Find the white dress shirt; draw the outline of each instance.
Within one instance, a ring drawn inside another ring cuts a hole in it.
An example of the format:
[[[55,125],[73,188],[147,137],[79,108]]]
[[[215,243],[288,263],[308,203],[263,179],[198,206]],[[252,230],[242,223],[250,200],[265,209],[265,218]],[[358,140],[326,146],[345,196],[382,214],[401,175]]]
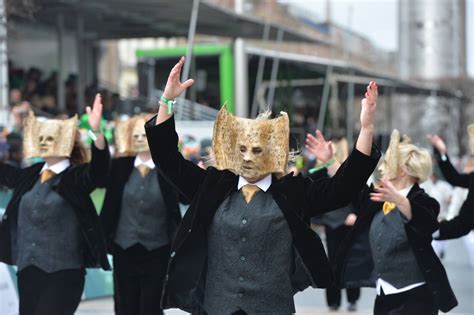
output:
[[[395,294],[407,291],[425,284],[425,282],[423,282],[412,284],[402,288],[398,289],[386,281],[381,278],[378,278],[376,282],[376,291],[377,295],[381,295],[381,288],[386,296],[387,295]],[[399,189],[399,193],[405,196],[407,196],[411,189],[412,189],[413,185],[412,185],[400,190]],[[403,216],[402,214],[402,218],[404,218]]]
[[[44,171],[49,170],[50,170],[56,174],[59,174],[65,170],[70,166],[70,160],[68,159],[66,159],[51,166],[49,166],[46,162],[40,172],[41,175]]]
[[[155,165],[152,159],[150,158],[149,160],[145,161],[144,161],[137,155],[134,162],[134,167],[137,167],[141,165],[145,165],[151,169],[154,169],[155,167]]]
[[[249,183],[246,179],[241,176],[239,176],[238,186],[238,190],[239,190],[244,186],[248,184],[258,186],[261,190],[265,192],[268,190],[272,183],[272,175],[270,174],[264,178],[254,183]]]

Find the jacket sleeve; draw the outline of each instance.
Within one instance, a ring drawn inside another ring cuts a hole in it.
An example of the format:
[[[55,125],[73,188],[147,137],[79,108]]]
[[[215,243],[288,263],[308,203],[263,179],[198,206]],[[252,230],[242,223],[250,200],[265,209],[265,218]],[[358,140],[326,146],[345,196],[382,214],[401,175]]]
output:
[[[468,188],[469,186],[469,180],[470,176],[474,176],[470,174],[461,174],[455,169],[450,160],[446,154],[446,158],[444,162],[439,151],[435,149],[435,155],[439,166],[443,175],[448,182],[453,186]]]
[[[98,149],[92,142],[91,149],[91,161],[83,166],[77,175],[76,179],[76,183],[80,186],[80,188],[88,193],[90,193],[98,187],[105,187],[107,182],[110,170],[110,154],[107,141],[103,150]]]
[[[10,189],[14,189],[18,183],[20,178],[24,171],[23,169],[1,162],[0,163],[0,185],[4,186]]]
[[[439,225],[439,237],[436,239],[442,240],[453,239],[461,237],[469,233],[474,227],[474,178],[471,182],[468,195],[462,206],[458,215],[452,219],[448,221],[442,221]]]
[[[439,224],[437,218],[439,214],[440,209],[440,205],[436,200],[425,193],[421,190],[412,197],[408,198],[411,206],[412,216],[411,220],[406,222],[406,226],[422,237],[426,237],[431,238],[432,234],[439,228]]]
[[[310,206],[312,216],[340,208],[356,200],[362,191],[366,186],[366,182],[374,170],[377,164],[381,154],[377,147],[374,144],[372,147],[371,156],[367,156],[354,148],[347,160],[342,164],[334,176],[322,178],[315,180],[309,178],[305,178],[305,194]]]
[[[146,123],[145,127],[148,141],[153,161],[157,165],[158,169],[179,193],[189,202],[193,199],[205,177],[206,171],[193,163],[185,159],[178,150],[178,135],[175,129],[175,122],[173,117],[156,126],[156,116]]]

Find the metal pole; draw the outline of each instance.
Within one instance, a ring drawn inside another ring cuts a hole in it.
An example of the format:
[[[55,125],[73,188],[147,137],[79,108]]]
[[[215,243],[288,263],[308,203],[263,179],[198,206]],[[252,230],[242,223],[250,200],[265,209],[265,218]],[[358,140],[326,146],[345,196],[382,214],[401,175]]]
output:
[[[257,69],[256,80],[254,90],[253,99],[251,107],[251,116],[249,117],[255,117],[257,114],[257,102],[258,94],[257,92],[263,80],[264,68],[266,57],[262,54],[259,58],[258,68]],[[263,34],[263,41],[268,41],[271,26],[267,19],[266,21]]]
[[[279,67],[279,58],[277,54],[277,58],[276,56],[273,61],[270,82],[272,82],[276,81],[278,73]],[[267,107],[270,111],[271,110],[273,105],[275,92],[275,86],[271,85],[268,93],[267,100]],[[279,29],[277,35],[277,43],[281,43],[283,39],[284,33],[283,29]]]
[[[65,100],[64,75],[64,65],[63,67],[64,58],[63,54],[64,50],[64,16],[61,12],[57,17],[57,31],[58,53],[58,61],[57,65],[58,69],[57,74],[57,104],[58,108],[61,112],[65,112],[66,108]]]
[[[77,87],[76,103],[77,101],[76,107],[76,111],[79,116],[84,110],[84,68],[83,70],[84,64],[84,49],[83,44],[84,22],[83,17],[79,15],[77,18],[76,31],[76,40],[77,48],[78,56],[77,54],[78,64]]]
[[[355,86],[353,82],[349,82],[347,86],[347,93],[346,114],[346,137],[348,141],[349,144],[352,144],[354,140],[354,134],[353,136],[354,128],[354,94]],[[353,74],[352,72],[351,75]]]
[[[149,59],[148,59],[146,63],[147,65],[147,86],[148,84],[147,90],[148,90],[147,94],[147,98],[150,103],[155,99],[155,88],[155,60],[151,58]]]
[[[0,0],[0,123],[5,126],[8,120],[8,106],[9,98],[8,93],[9,89],[8,84],[8,67],[7,44],[7,23],[5,5],[5,0]]]
[[[324,128],[325,117],[326,115],[328,104],[329,95],[330,89],[330,82],[332,79],[332,66],[328,66],[326,72],[325,83],[324,81],[323,91],[320,108],[318,120],[317,127],[320,131],[324,132],[323,128]]]
[[[194,38],[196,30],[197,21],[198,17],[200,0],[193,0],[193,4],[191,16],[188,33],[187,45],[186,56],[186,60],[181,78],[183,82],[189,78],[190,68],[191,62],[192,62],[191,58],[193,51]],[[186,89],[182,95],[183,100],[186,96]]]

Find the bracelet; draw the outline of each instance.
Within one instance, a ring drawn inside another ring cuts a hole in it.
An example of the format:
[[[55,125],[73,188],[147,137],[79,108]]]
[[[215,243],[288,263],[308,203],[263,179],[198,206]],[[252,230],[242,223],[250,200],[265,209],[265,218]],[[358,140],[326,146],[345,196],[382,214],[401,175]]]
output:
[[[101,134],[102,134],[102,133],[101,129],[97,130],[88,129],[88,134],[93,141],[96,141],[98,137],[97,136]]]
[[[174,100],[170,100],[166,98],[162,95],[159,100],[167,105],[167,111],[168,115],[171,115],[172,113],[172,106],[177,102],[173,99]]]
[[[326,168],[330,166],[336,162],[336,160],[337,159],[333,158],[331,160],[319,166],[312,168],[308,171],[311,174],[313,174],[318,171],[324,168]]]

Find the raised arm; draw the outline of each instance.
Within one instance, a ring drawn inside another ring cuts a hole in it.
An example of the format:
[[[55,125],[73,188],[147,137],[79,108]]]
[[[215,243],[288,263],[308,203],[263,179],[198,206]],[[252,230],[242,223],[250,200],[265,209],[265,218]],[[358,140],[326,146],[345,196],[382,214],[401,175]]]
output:
[[[469,191],[468,195],[461,208],[457,216],[448,221],[444,221],[440,222],[439,227],[439,235],[436,239],[443,240],[459,238],[469,233],[474,227],[474,177],[473,177],[470,184]]]
[[[439,166],[445,178],[451,185],[459,187],[468,188],[469,186],[469,174],[461,174],[455,169],[447,155],[447,148],[445,142],[437,135],[428,135],[427,137],[435,148],[435,156],[437,160]]]
[[[171,105],[166,102],[174,102],[177,97],[194,83],[194,79],[189,79],[183,83],[180,82],[180,77],[181,71],[185,61],[185,57],[181,57],[179,61],[172,69],[169,75],[165,89],[162,97],[159,101],[160,105],[156,119],[155,123],[158,125],[171,118],[172,116],[172,111],[168,110]]]
[[[102,110],[103,106],[101,100],[101,95],[97,94],[92,107],[86,107],[86,111],[88,115],[90,125],[95,136],[95,138],[91,146],[91,160],[88,164],[84,166],[77,179],[84,190],[91,192],[96,188],[105,186],[110,167],[110,154],[107,143],[100,129],[100,124],[102,117]]]
[[[320,179],[315,181],[308,182],[306,192],[309,199],[316,214],[333,210],[344,206],[357,199],[362,190],[366,187],[366,182],[374,170],[380,157],[380,151],[372,144],[372,140],[374,129],[374,117],[378,93],[376,82],[371,82],[367,87],[367,91],[364,98],[361,103],[362,107],[360,119],[361,121],[361,130],[355,147],[346,161],[340,166],[335,162],[330,167],[333,169],[328,169],[329,174],[334,172],[333,177]],[[307,148],[325,163],[332,158],[332,151],[330,148],[330,143],[325,141],[321,133],[317,131],[316,136],[308,135],[307,139]]]
[[[173,101],[186,89],[194,83],[193,79],[188,80],[183,83],[180,82],[180,73],[185,60],[183,56],[178,63],[174,66],[169,75],[162,99],[160,101],[160,107],[156,116],[146,123],[145,127],[152,158],[159,170],[180,194],[186,198],[189,203],[192,200],[205,176],[206,171],[193,163],[185,159],[178,150],[178,136],[175,129],[175,122],[172,113],[168,111],[168,105],[165,101]]]

